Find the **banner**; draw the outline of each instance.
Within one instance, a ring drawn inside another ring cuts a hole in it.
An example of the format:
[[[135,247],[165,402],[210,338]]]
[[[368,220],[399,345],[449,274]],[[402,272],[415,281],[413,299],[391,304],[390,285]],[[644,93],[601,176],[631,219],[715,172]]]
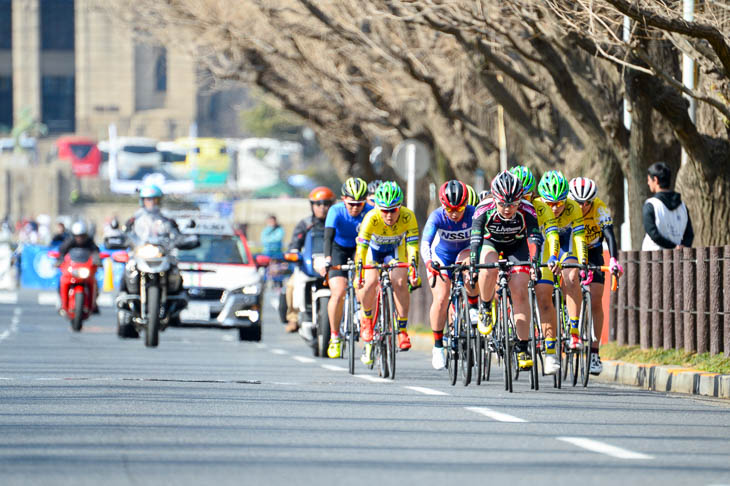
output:
[[[20,264],[21,277],[20,279],[21,287],[26,288],[53,290],[57,290],[60,277],[60,269],[56,267],[56,260],[48,255],[49,251],[59,249],[54,247],[35,245],[24,245],[22,250]],[[112,262],[112,277],[115,289],[119,288],[125,265],[122,263]],[[104,264],[97,269],[96,275],[97,285],[100,290],[104,288]],[[103,247],[99,250],[105,251]]]

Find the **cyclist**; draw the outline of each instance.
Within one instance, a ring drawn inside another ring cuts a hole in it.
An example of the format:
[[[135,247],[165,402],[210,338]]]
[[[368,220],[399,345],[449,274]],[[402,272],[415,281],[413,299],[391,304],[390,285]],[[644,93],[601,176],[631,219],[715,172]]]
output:
[[[374,195],[376,208],[368,213],[363,220],[357,239],[356,261],[358,265],[375,263],[386,264],[392,261],[410,263],[417,268],[419,231],[415,215],[410,209],[402,207],[403,193],[396,182],[386,181],[379,186]],[[361,361],[368,365],[372,363],[373,313],[379,281],[379,274],[375,269],[357,272],[356,287],[361,288],[360,298],[361,306],[361,336],[366,344]],[[420,277],[412,278],[406,268],[396,268],[391,273],[396,309],[398,317],[398,345],[401,351],[409,350],[411,345],[407,330],[407,319],[410,301],[408,284],[414,287],[420,286]]]
[[[335,204],[327,214],[324,233],[324,251],[326,266],[319,270],[322,277],[329,271],[329,284],[331,295],[328,305],[328,312],[331,331],[331,336],[328,351],[329,358],[339,358],[341,354],[341,343],[339,335],[339,328],[343,310],[344,301],[347,285],[347,271],[328,269],[332,265],[339,265],[346,264],[349,258],[354,260],[358,230],[363,218],[373,208],[365,202],[367,190],[367,184],[363,179],[351,177],[344,182],[341,189],[342,202]]]
[[[432,365],[434,369],[445,369],[446,359],[443,346],[443,334],[447,313],[451,282],[449,273],[434,267],[434,262],[440,265],[451,265],[457,262],[466,262],[469,257],[469,247],[472,218],[475,208],[469,201],[468,186],[457,180],[452,180],[443,184],[439,191],[439,200],[442,206],[431,213],[424,228],[421,243],[421,256],[430,275],[436,278],[435,285],[432,289],[433,300],[429,313],[434,342],[432,353]],[[474,308],[470,312],[476,321],[478,298],[478,290],[468,284],[469,304]]]
[[[571,261],[585,263],[587,259],[584,224],[581,209],[575,201],[568,199],[568,182],[561,171],[551,170],[544,174],[538,186],[540,197],[535,200],[545,203],[537,208],[538,216],[543,212],[554,215],[560,242],[559,254],[549,254],[547,247],[543,253],[543,261],[547,261],[549,269],[542,269],[536,290],[545,339],[545,374],[552,375],[560,370],[560,357],[556,355],[556,313],[552,298],[552,288],[556,274],[562,273],[562,285],[565,291],[568,314],[570,322],[570,347],[579,346],[578,316],[581,297],[579,275],[577,269],[560,270],[560,263]]]
[[[374,207],[375,205],[374,199],[374,195],[378,187],[382,184],[382,180],[377,179],[370,182],[367,187],[367,203]]]
[[[523,188],[520,179],[508,171],[502,171],[493,179],[491,186],[491,196],[478,205],[474,214],[470,243],[470,261],[472,277],[477,274],[474,266],[478,263],[494,263],[501,257],[510,261],[525,261],[531,258],[528,240],[534,244],[535,248],[533,258],[538,255],[543,240],[533,206],[523,199]],[[529,327],[529,317],[530,313],[527,287],[530,271],[518,267],[511,270],[509,286],[512,297],[512,307],[519,341],[516,347],[518,355],[518,364],[521,369],[529,369],[533,364],[533,360],[528,351]],[[485,317],[491,313],[491,301],[494,295],[498,269],[490,269],[485,272],[480,272],[478,279],[480,296],[482,300],[479,319],[480,332],[487,334],[483,327],[489,324]]]
[[[600,198],[596,197],[597,189],[595,182],[588,178],[579,177],[571,180],[569,184],[569,197],[580,205],[584,220],[589,265],[604,266],[603,249],[603,241],[605,237],[610,256],[609,265],[610,273],[623,274],[623,269],[617,259],[618,249],[611,216],[605,204]],[[591,343],[592,349],[590,367],[590,374],[599,375],[603,369],[599,354],[599,347],[604,321],[602,296],[603,296],[605,278],[602,272],[592,274],[590,285],[592,300],[592,308],[593,324],[596,340]]]

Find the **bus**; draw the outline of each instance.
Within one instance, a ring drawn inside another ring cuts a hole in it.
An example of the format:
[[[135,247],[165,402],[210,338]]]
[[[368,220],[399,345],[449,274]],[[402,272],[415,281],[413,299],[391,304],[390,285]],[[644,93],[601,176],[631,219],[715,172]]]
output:
[[[178,166],[172,171],[176,173],[181,172],[180,165],[184,164],[186,171],[197,187],[210,187],[226,185],[229,176],[231,165],[231,158],[225,141],[217,138],[178,138],[174,143],[185,150],[187,154],[184,162],[173,162],[172,166]]]

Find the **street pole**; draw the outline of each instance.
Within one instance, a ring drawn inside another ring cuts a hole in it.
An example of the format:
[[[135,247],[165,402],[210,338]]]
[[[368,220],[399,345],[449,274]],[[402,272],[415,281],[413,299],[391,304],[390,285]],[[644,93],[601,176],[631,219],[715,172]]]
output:
[[[621,250],[627,251],[631,249],[630,217],[628,195],[628,182],[625,176],[623,180],[624,208],[624,222],[621,226],[620,230],[621,246]],[[626,129],[630,132],[631,126],[631,114],[628,100],[624,96],[623,103],[623,122]],[[623,29],[623,41],[628,45],[630,40],[631,22],[629,16],[624,16]]]
[[[416,148],[414,144],[408,144],[406,148],[407,172],[407,207],[415,212],[415,183],[416,178],[415,174],[416,160]]]
[[[682,58],[682,77],[683,85],[690,90],[694,90],[695,84],[695,73],[694,60],[684,52]],[[694,0],[683,0],[683,17],[685,21],[690,22],[694,21]],[[689,116],[693,123],[695,123],[696,117],[696,101],[694,98],[687,96],[689,103]],[[685,165],[688,159],[688,155],[683,146],[681,152],[681,166]]]

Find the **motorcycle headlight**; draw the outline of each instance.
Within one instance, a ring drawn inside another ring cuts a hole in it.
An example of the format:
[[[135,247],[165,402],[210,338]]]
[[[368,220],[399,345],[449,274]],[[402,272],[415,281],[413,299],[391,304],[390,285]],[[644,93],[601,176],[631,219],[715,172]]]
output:
[[[140,258],[146,260],[151,259],[162,258],[162,253],[159,247],[150,244],[146,244],[136,249],[135,255]]]
[[[85,267],[81,267],[76,270],[76,275],[78,278],[85,279],[89,277],[90,275],[90,271],[89,269]]]

